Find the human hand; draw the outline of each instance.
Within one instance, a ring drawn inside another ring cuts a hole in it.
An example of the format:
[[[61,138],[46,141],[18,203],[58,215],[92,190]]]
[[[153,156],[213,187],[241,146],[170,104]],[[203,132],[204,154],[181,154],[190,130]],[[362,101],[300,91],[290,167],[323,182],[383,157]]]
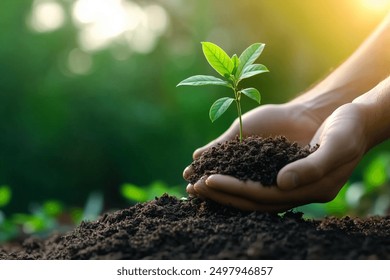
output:
[[[309,143],[321,123],[321,121],[308,111],[304,105],[297,103],[293,104],[287,103],[288,104],[276,105],[266,105],[253,110],[243,115],[244,131],[244,135],[259,135],[264,137],[278,135],[285,135],[290,141],[295,141],[301,145],[305,145]],[[218,138],[203,147],[196,150],[193,155],[194,159],[198,158],[203,152],[212,146],[225,141],[235,138],[238,133],[238,125],[237,120],[227,131]],[[195,190],[193,186],[189,185],[187,189],[188,193],[196,196],[200,196]],[[187,167],[184,172],[183,176],[186,180],[190,175],[192,171],[190,167]]]
[[[222,204],[229,205],[244,210],[257,210],[267,212],[282,212],[300,205],[316,202],[327,202],[333,199],[348,179],[354,169],[368,149],[370,140],[365,123],[367,112],[364,107],[353,103],[349,103],[338,108],[322,125],[312,139],[311,143],[321,145],[316,151],[307,157],[292,163],[281,169],[277,178],[277,186],[265,187],[259,183],[251,181],[244,182],[230,176],[220,175],[212,175],[199,181],[193,185],[188,185],[187,190],[190,194],[213,200]]]
[[[257,108],[243,115],[243,132],[244,136],[257,135],[263,137],[283,135],[291,141],[293,141],[303,146],[309,143],[315,133],[323,121],[319,119],[313,114],[302,104],[294,103],[295,104],[287,103],[286,104],[276,105],[265,105]],[[237,119],[226,132],[216,139],[204,146],[196,150],[193,154],[194,159],[198,158],[204,151],[218,143],[221,143],[235,138],[239,133],[239,125]]]

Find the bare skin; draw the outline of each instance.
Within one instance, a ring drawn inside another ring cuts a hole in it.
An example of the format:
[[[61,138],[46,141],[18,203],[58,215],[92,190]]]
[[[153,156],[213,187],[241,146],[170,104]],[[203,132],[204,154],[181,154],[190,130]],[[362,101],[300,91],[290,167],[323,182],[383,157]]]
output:
[[[244,135],[256,134],[261,136],[282,135],[302,145],[320,143],[320,148],[308,157],[287,165],[278,174],[276,187],[263,187],[260,183],[250,181],[244,182],[233,177],[216,174],[200,180],[193,185],[187,185],[187,192],[191,195],[209,199],[245,210],[255,210],[271,212],[281,212],[300,205],[316,202],[327,202],[334,198],[348,179],[356,166],[365,154],[374,146],[390,138],[390,78],[386,78],[390,73],[390,53],[387,49],[390,45],[390,17],[389,15],[364,43],[338,68],[320,83],[300,96],[285,104],[279,105],[266,105],[253,110],[243,116]],[[206,149],[218,143],[234,138],[238,131],[238,125],[236,120],[225,133],[210,143],[194,152],[193,157],[197,158]],[[185,179],[192,170],[187,167],[183,175]]]

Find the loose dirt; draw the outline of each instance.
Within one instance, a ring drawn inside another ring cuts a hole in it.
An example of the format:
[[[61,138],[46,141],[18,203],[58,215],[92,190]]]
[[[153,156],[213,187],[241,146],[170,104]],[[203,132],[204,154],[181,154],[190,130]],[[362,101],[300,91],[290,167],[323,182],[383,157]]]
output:
[[[63,235],[54,235],[47,239],[29,238],[19,247],[6,248],[0,249],[0,259],[123,259],[390,259],[390,217],[352,218],[328,218],[320,220],[308,220],[302,218],[302,213],[287,212],[282,215],[253,212],[244,212],[208,201],[202,201],[198,199],[180,200],[164,194],[162,197],[118,211],[104,214],[98,221],[84,222],[73,230]]]
[[[287,164],[307,156],[318,148],[317,146],[311,147],[310,146],[300,147],[297,143],[291,142],[283,136],[263,138],[253,136],[244,138],[242,142],[236,139],[220,143],[204,152],[201,156],[193,161],[191,165],[192,173],[186,180],[194,185],[202,176],[207,176],[213,174],[220,174],[233,176],[241,180],[249,180],[261,182],[265,186],[275,185],[278,171]]]

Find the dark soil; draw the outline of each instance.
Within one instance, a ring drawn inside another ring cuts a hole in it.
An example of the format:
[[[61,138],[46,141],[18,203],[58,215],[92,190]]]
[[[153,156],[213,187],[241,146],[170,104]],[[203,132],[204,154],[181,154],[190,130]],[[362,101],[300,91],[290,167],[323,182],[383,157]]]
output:
[[[362,219],[345,217],[341,219],[331,217],[320,220],[304,220],[301,213],[287,212],[283,215],[255,212],[245,212],[215,203],[194,198],[184,201],[165,195],[152,201],[133,206],[123,210],[105,214],[97,221],[85,222],[66,234],[56,234],[47,239],[29,238],[20,245],[0,246],[0,259],[187,259],[390,259],[390,217],[375,217]],[[306,147],[302,148],[282,137],[261,139],[250,137],[236,148],[237,140],[222,144],[206,152],[192,165],[197,175],[191,178],[193,183],[202,176],[216,173],[232,175],[244,180],[262,181],[264,185],[274,185],[277,171],[288,163],[308,155],[317,148]],[[227,167],[228,163],[237,163],[236,167]]]
[[[317,146],[313,147],[309,146],[301,147],[296,143],[290,142],[286,138],[281,136],[273,138],[263,138],[252,136],[245,138],[241,142],[237,139],[218,144],[204,152],[200,157],[191,163],[192,173],[186,180],[192,184],[196,183],[201,177],[213,174],[217,174],[230,175],[244,181],[249,180],[261,182],[265,186],[275,185],[278,171],[286,165],[292,162],[305,157],[317,149]]]
[[[166,195],[146,203],[138,204],[127,209],[105,214],[98,221],[85,222],[65,235],[54,235],[47,239],[30,238],[19,248],[0,248],[0,259],[148,259],[390,259],[390,217],[375,217],[363,219],[351,218],[327,218],[320,221],[302,219],[302,213],[288,212],[282,215],[253,212],[244,212],[211,202],[194,199],[184,201]]]

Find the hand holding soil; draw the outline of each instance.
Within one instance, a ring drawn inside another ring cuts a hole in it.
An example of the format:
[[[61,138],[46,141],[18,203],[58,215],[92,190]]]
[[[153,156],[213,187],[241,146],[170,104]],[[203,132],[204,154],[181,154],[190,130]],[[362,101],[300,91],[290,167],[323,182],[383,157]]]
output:
[[[284,105],[268,105],[251,111],[243,116],[244,135],[257,135],[264,137],[281,135],[301,145],[318,144],[319,148],[309,155],[294,162],[286,162],[285,166],[278,170],[275,187],[264,187],[261,183],[210,172],[196,182],[190,182],[186,190],[191,195],[209,199],[245,210],[254,210],[280,212],[301,205],[316,202],[326,202],[332,200],[347,181],[362,157],[374,146],[390,138],[390,79],[389,75],[390,55],[387,48],[390,44],[390,14],[382,23],[350,57],[324,80],[303,94]],[[196,150],[193,155],[195,161],[207,150],[235,137],[238,133],[237,120],[225,133],[205,146]],[[184,178],[188,179],[194,170],[188,167],[184,172]]]
[[[318,143],[320,147],[307,156],[284,166],[277,174],[277,187],[265,187],[261,183],[248,180],[242,180],[229,176],[217,174],[202,178],[195,183],[190,183],[187,188],[188,193],[212,200],[244,210],[257,210],[271,212],[281,212],[305,204],[317,202],[327,202],[332,200],[347,181],[355,168],[366,152],[373,146],[390,137],[390,113],[386,109],[390,102],[390,77],[377,86],[371,91],[350,103],[341,106],[325,120],[312,139],[311,144]],[[185,169],[184,178],[188,180],[193,171],[192,167]],[[196,158],[204,148],[202,148],[194,153]],[[230,133],[228,132],[220,138],[226,137]]]

